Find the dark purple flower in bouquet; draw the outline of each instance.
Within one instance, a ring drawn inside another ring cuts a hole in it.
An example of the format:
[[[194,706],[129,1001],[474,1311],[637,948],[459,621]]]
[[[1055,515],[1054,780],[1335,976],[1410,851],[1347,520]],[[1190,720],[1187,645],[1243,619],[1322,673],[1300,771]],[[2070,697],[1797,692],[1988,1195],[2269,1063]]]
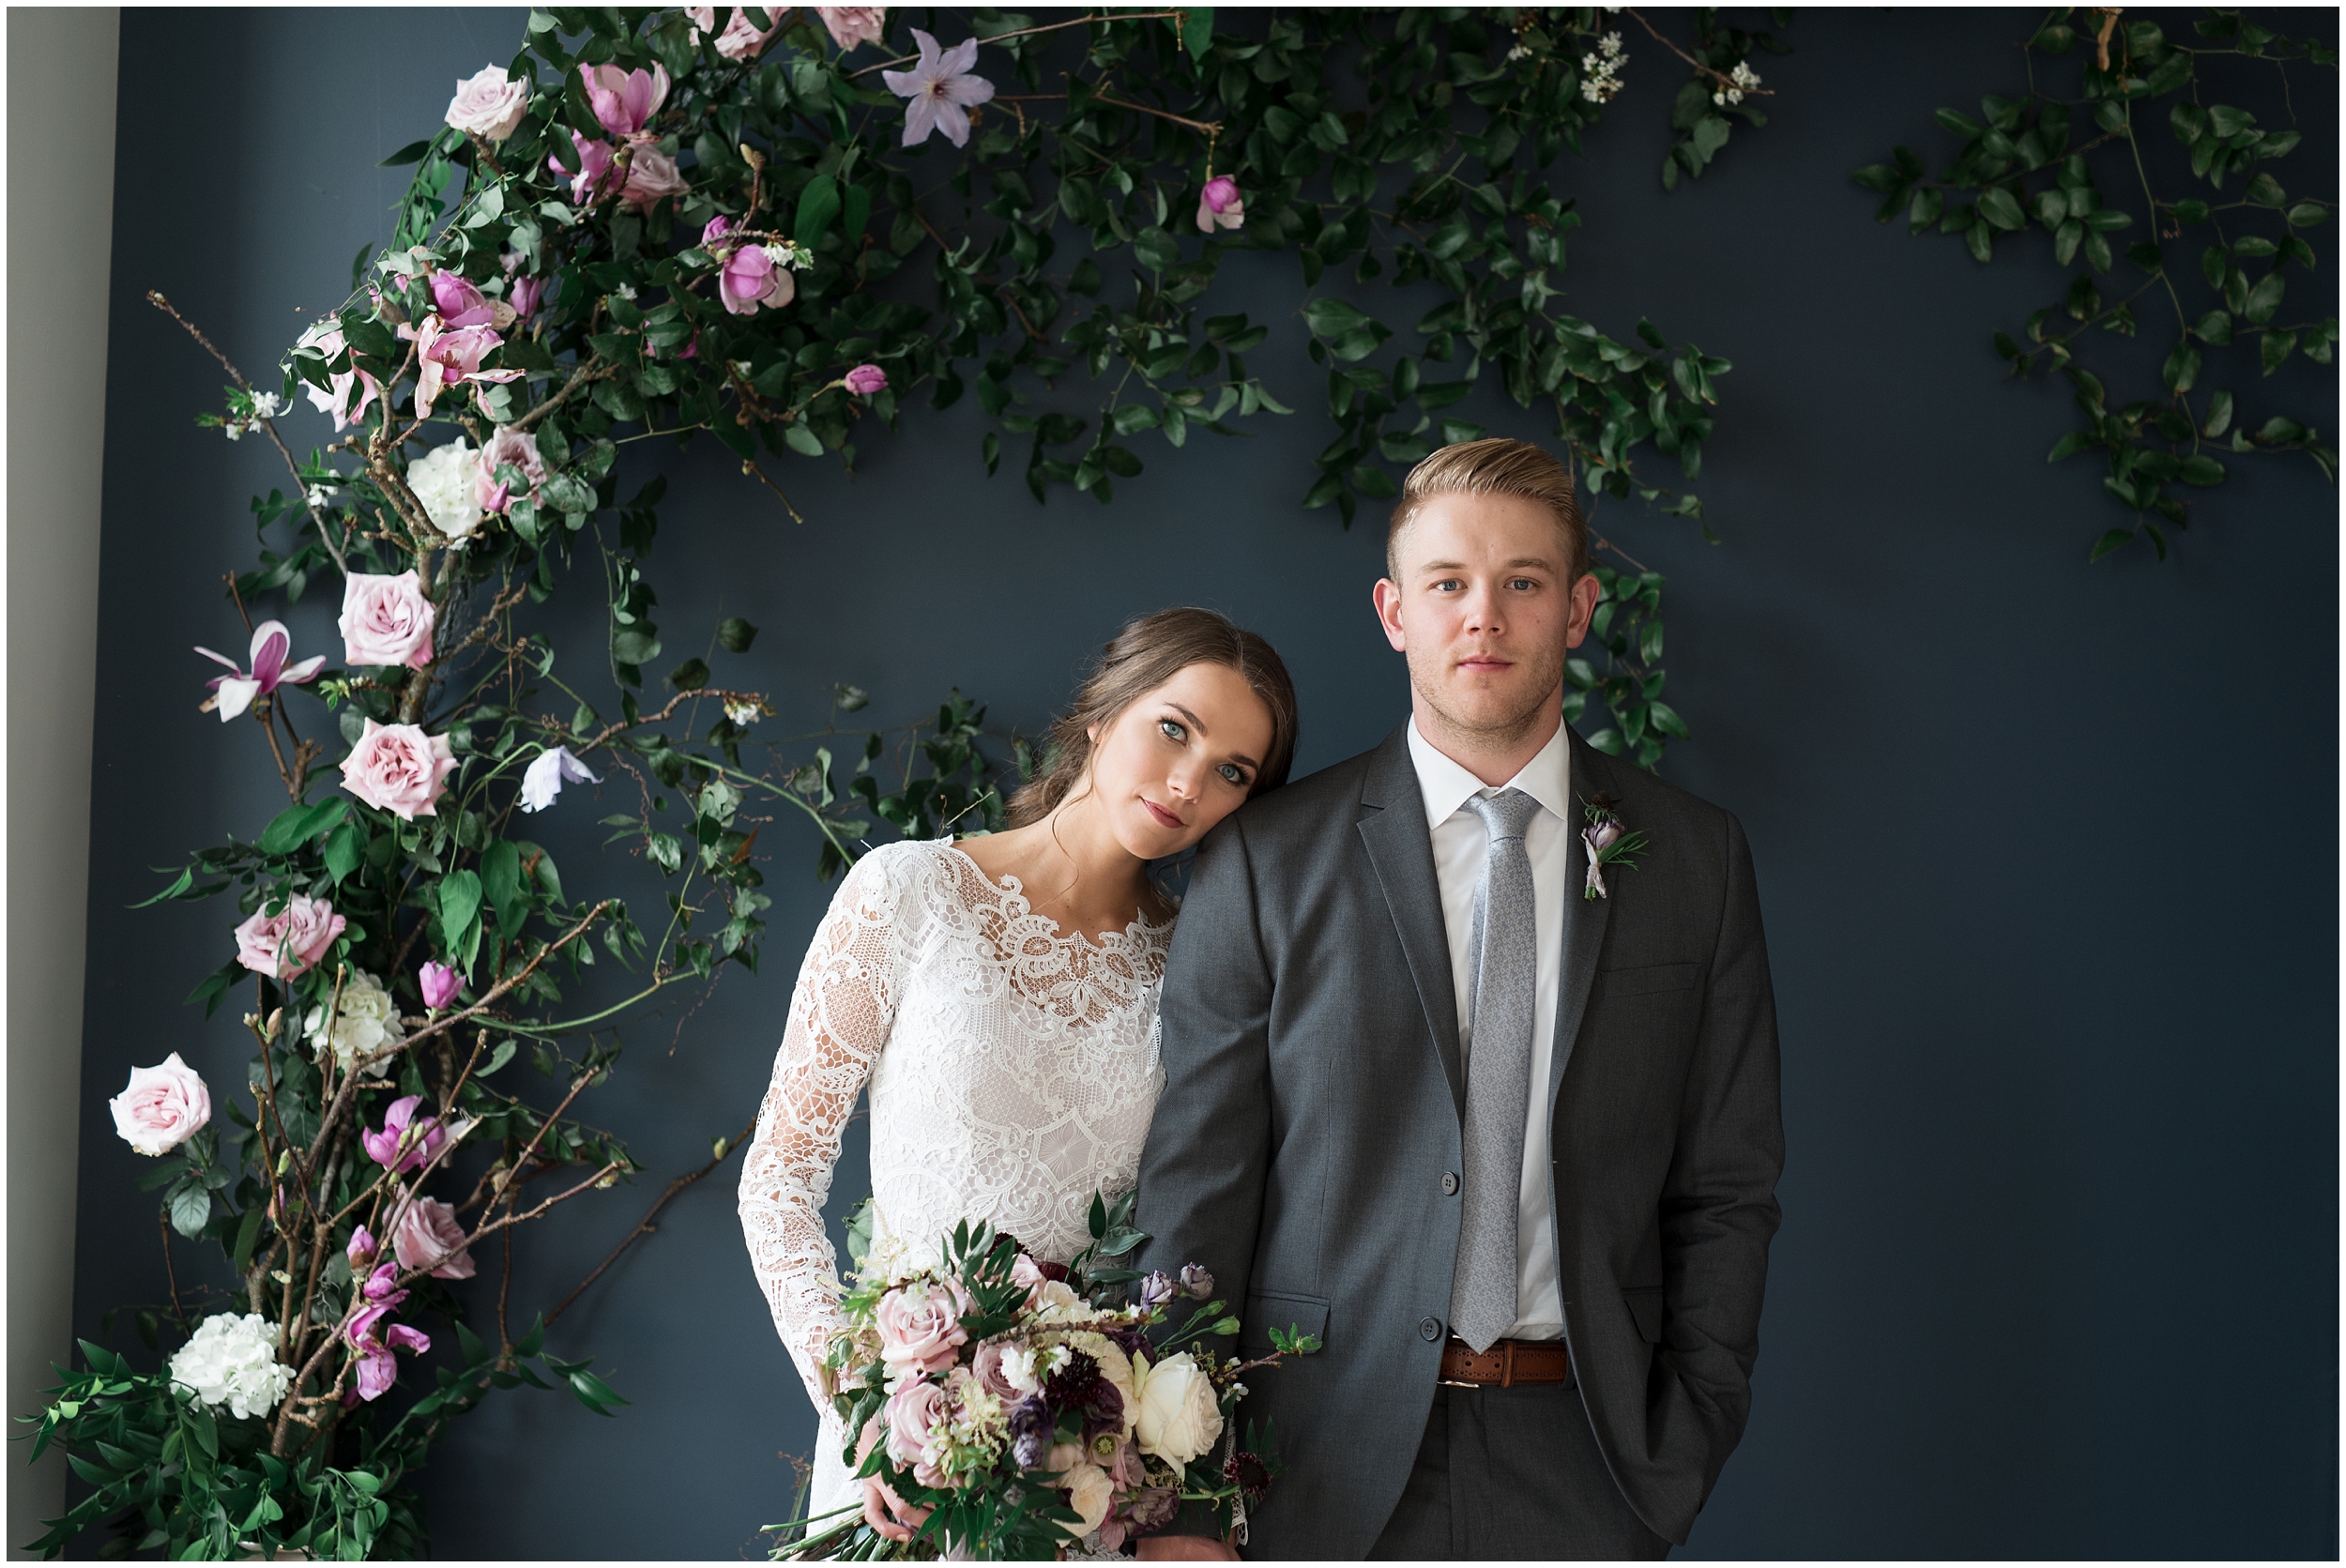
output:
[[[1101,1331],[1106,1338],[1130,1357],[1146,1353],[1153,1357],[1156,1349],[1144,1330],[1137,1328],[1118,1328],[1102,1325]]]
[[[1138,1294],[1139,1304],[1148,1309],[1162,1308],[1175,1300],[1180,1291],[1179,1282],[1160,1270],[1149,1273],[1141,1282]]]
[[[1138,1533],[1147,1533],[1162,1530],[1172,1524],[1179,1511],[1178,1494],[1173,1487],[1150,1487],[1132,1494],[1124,1507],[1124,1514],[1133,1530]]]
[[[1053,1442],[1055,1423],[1049,1408],[1042,1396],[1028,1396],[1012,1407],[1007,1417],[1012,1456],[1022,1469],[1036,1469],[1044,1463]]]
[[[1213,1275],[1200,1265],[1193,1263],[1184,1266],[1180,1271],[1179,1280],[1182,1290],[1192,1299],[1203,1301],[1212,1295],[1215,1283]]]
[[[1245,1500],[1249,1502],[1259,1500],[1268,1491],[1272,1479],[1268,1467],[1260,1457],[1252,1452],[1241,1450],[1234,1453],[1223,1463],[1222,1471],[1224,1479],[1239,1486]]]

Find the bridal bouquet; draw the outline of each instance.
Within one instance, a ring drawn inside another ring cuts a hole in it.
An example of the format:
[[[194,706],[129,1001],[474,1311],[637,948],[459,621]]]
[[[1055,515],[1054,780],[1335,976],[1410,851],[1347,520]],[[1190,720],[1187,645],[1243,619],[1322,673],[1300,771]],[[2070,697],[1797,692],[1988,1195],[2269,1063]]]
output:
[[[859,1514],[838,1522],[805,1521],[815,1532],[776,1549],[777,1559],[1049,1559],[1079,1541],[1088,1551],[1117,1553],[1128,1539],[1169,1526],[1184,1501],[1211,1506],[1224,1530],[1243,1536],[1245,1508],[1263,1495],[1279,1468],[1269,1432],[1238,1434],[1234,1410],[1247,1392],[1241,1374],[1319,1348],[1316,1338],[1272,1330],[1273,1355],[1246,1362],[1215,1355],[1201,1340],[1239,1329],[1203,1269],[1145,1275],[1113,1265],[1148,1238],[1129,1226],[1130,1196],[1112,1206],[1095,1196],[1090,1218],[1092,1244],[1068,1265],[1041,1261],[984,1224],[958,1225],[929,1267],[870,1252],[844,1305],[851,1322],[830,1354],[853,1474],[877,1480],[887,1516],[876,1525]]]

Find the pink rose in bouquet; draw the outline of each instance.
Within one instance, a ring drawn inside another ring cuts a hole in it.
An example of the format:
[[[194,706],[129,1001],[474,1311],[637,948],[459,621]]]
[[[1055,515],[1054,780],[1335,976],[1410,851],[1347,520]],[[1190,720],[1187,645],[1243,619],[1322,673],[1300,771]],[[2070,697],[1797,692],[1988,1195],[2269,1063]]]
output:
[[[139,1153],[156,1157],[165,1154],[206,1125],[212,1113],[208,1090],[200,1076],[174,1051],[156,1068],[132,1068],[126,1089],[108,1103],[118,1134]]]
[[[343,787],[364,802],[410,821],[419,815],[437,815],[435,806],[449,773],[458,767],[447,736],[427,736],[418,725],[380,723],[369,717],[360,738],[342,766]]]
[[[772,24],[762,33],[752,23],[742,8],[733,8],[728,23],[716,38],[716,48],[721,56],[737,62],[754,58],[770,39],[782,30],[785,7],[764,8]],[[696,37],[705,37],[715,28],[713,7],[686,8],[686,14],[693,23]]]
[[[922,1378],[908,1381],[891,1395],[882,1412],[887,1424],[886,1439],[888,1454],[898,1465],[913,1469],[923,1485],[937,1483],[919,1476],[919,1469],[928,1462],[931,1431],[943,1420],[948,1406],[944,1387]]]
[[[496,426],[488,443],[480,451],[474,487],[475,504],[486,512],[510,512],[512,498],[510,486],[497,480],[495,474],[500,465],[520,469],[528,484],[528,494],[533,495],[547,475],[535,435],[509,425]]]
[[[410,1269],[426,1269],[433,1277],[448,1279],[473,1278],[476,1266],[465,1248],[465,1231],[451,1205],[428,1197],[415,1200],[401,1218],[393,1236],[393,1251],[401,1265]]]
[[[264,907],[236,927],[239,962],[250,970],[282,980],[292,980],[315,964],[346,927],[345,918],[335,912],[329,901],[293,894],[282,910],[271,916]]]
[[[818,16],[836,45],[843,52],[849,52],[864,43],[880,41],[886,8],[877,7],[843,7],[839,8],[817,8]]]
[[[661,198],[681,195],[691,188],[674,160],[647,145],[638,144],[632,154],[621,191],[622,202],[641,211],[647,210]]]
[[[958,1284],[950,1281],[940,1284],[913,1284],[890,1291],[877,1305],[876,1318],[890,1381],[941,1371],[955,1364],[967,1335],[959,1319],[968,1302]]]
[[[456,129],[501,143],[512,136],[528,109],[529,83],[512,80],[504,68],[493,65],[458,83],[456,94],[446,110],[445,122]]]
[[[425,667],[433,660],[436,609],[422,591],[416,572],[411,570],[393,575],[355,572],[348,575],[338,626],[344,642],[347,665]]]

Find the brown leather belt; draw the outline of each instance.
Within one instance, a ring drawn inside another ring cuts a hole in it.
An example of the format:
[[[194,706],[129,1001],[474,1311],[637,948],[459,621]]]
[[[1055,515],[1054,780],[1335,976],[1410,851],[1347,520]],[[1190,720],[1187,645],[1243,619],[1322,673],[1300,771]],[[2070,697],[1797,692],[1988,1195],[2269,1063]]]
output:
[[[1555,1384],[1571,1381],[1572,1370],[1569,1347],[1562,1339],[1548,1341],[1500,1340],[1479,1354],[1455,1334],[1444,1341],[1439,1380],[1449,1385],[1510,1387],[1518,1384]]]

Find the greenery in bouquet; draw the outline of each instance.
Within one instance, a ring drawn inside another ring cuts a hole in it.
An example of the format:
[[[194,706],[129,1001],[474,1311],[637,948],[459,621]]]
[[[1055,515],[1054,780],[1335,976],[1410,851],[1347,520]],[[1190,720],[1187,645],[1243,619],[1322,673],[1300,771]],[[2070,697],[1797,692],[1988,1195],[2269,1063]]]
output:
[[[934,1262],[919,1263],[904,1244],[885,1237],[863,1255],[843,1307],[850,1328],[835,1339],[827,1367],[849,1448],[842,1454],[851,1473],[876,1482],[877,1498],[845,1516],[791,1521],[777,1559],[1049,1559],[1076,1540],[1104,1552],[1172,1524],[1185,1503],[1211,1508],[1226,1531],[1244,1539],[1246,1508],[1266,1491],[1280,1469],[1271,1433],[1238,1427],[1245,1374],[1319,1348],[1316,1338],[1273,1329],[1272,1355],[1244,1362],[1214,1353],[1206,1336],[1236,1334],[1239,1325],[1201,1268],[1142,1275],[1116,1264],[1147,1238],[1130,1226],[1131,1196],[1111,1204],[1094,1196],[1090,1245],[1066,1265],[1034,1258],[1011,1236],[964,1223],[941,1245]]]

